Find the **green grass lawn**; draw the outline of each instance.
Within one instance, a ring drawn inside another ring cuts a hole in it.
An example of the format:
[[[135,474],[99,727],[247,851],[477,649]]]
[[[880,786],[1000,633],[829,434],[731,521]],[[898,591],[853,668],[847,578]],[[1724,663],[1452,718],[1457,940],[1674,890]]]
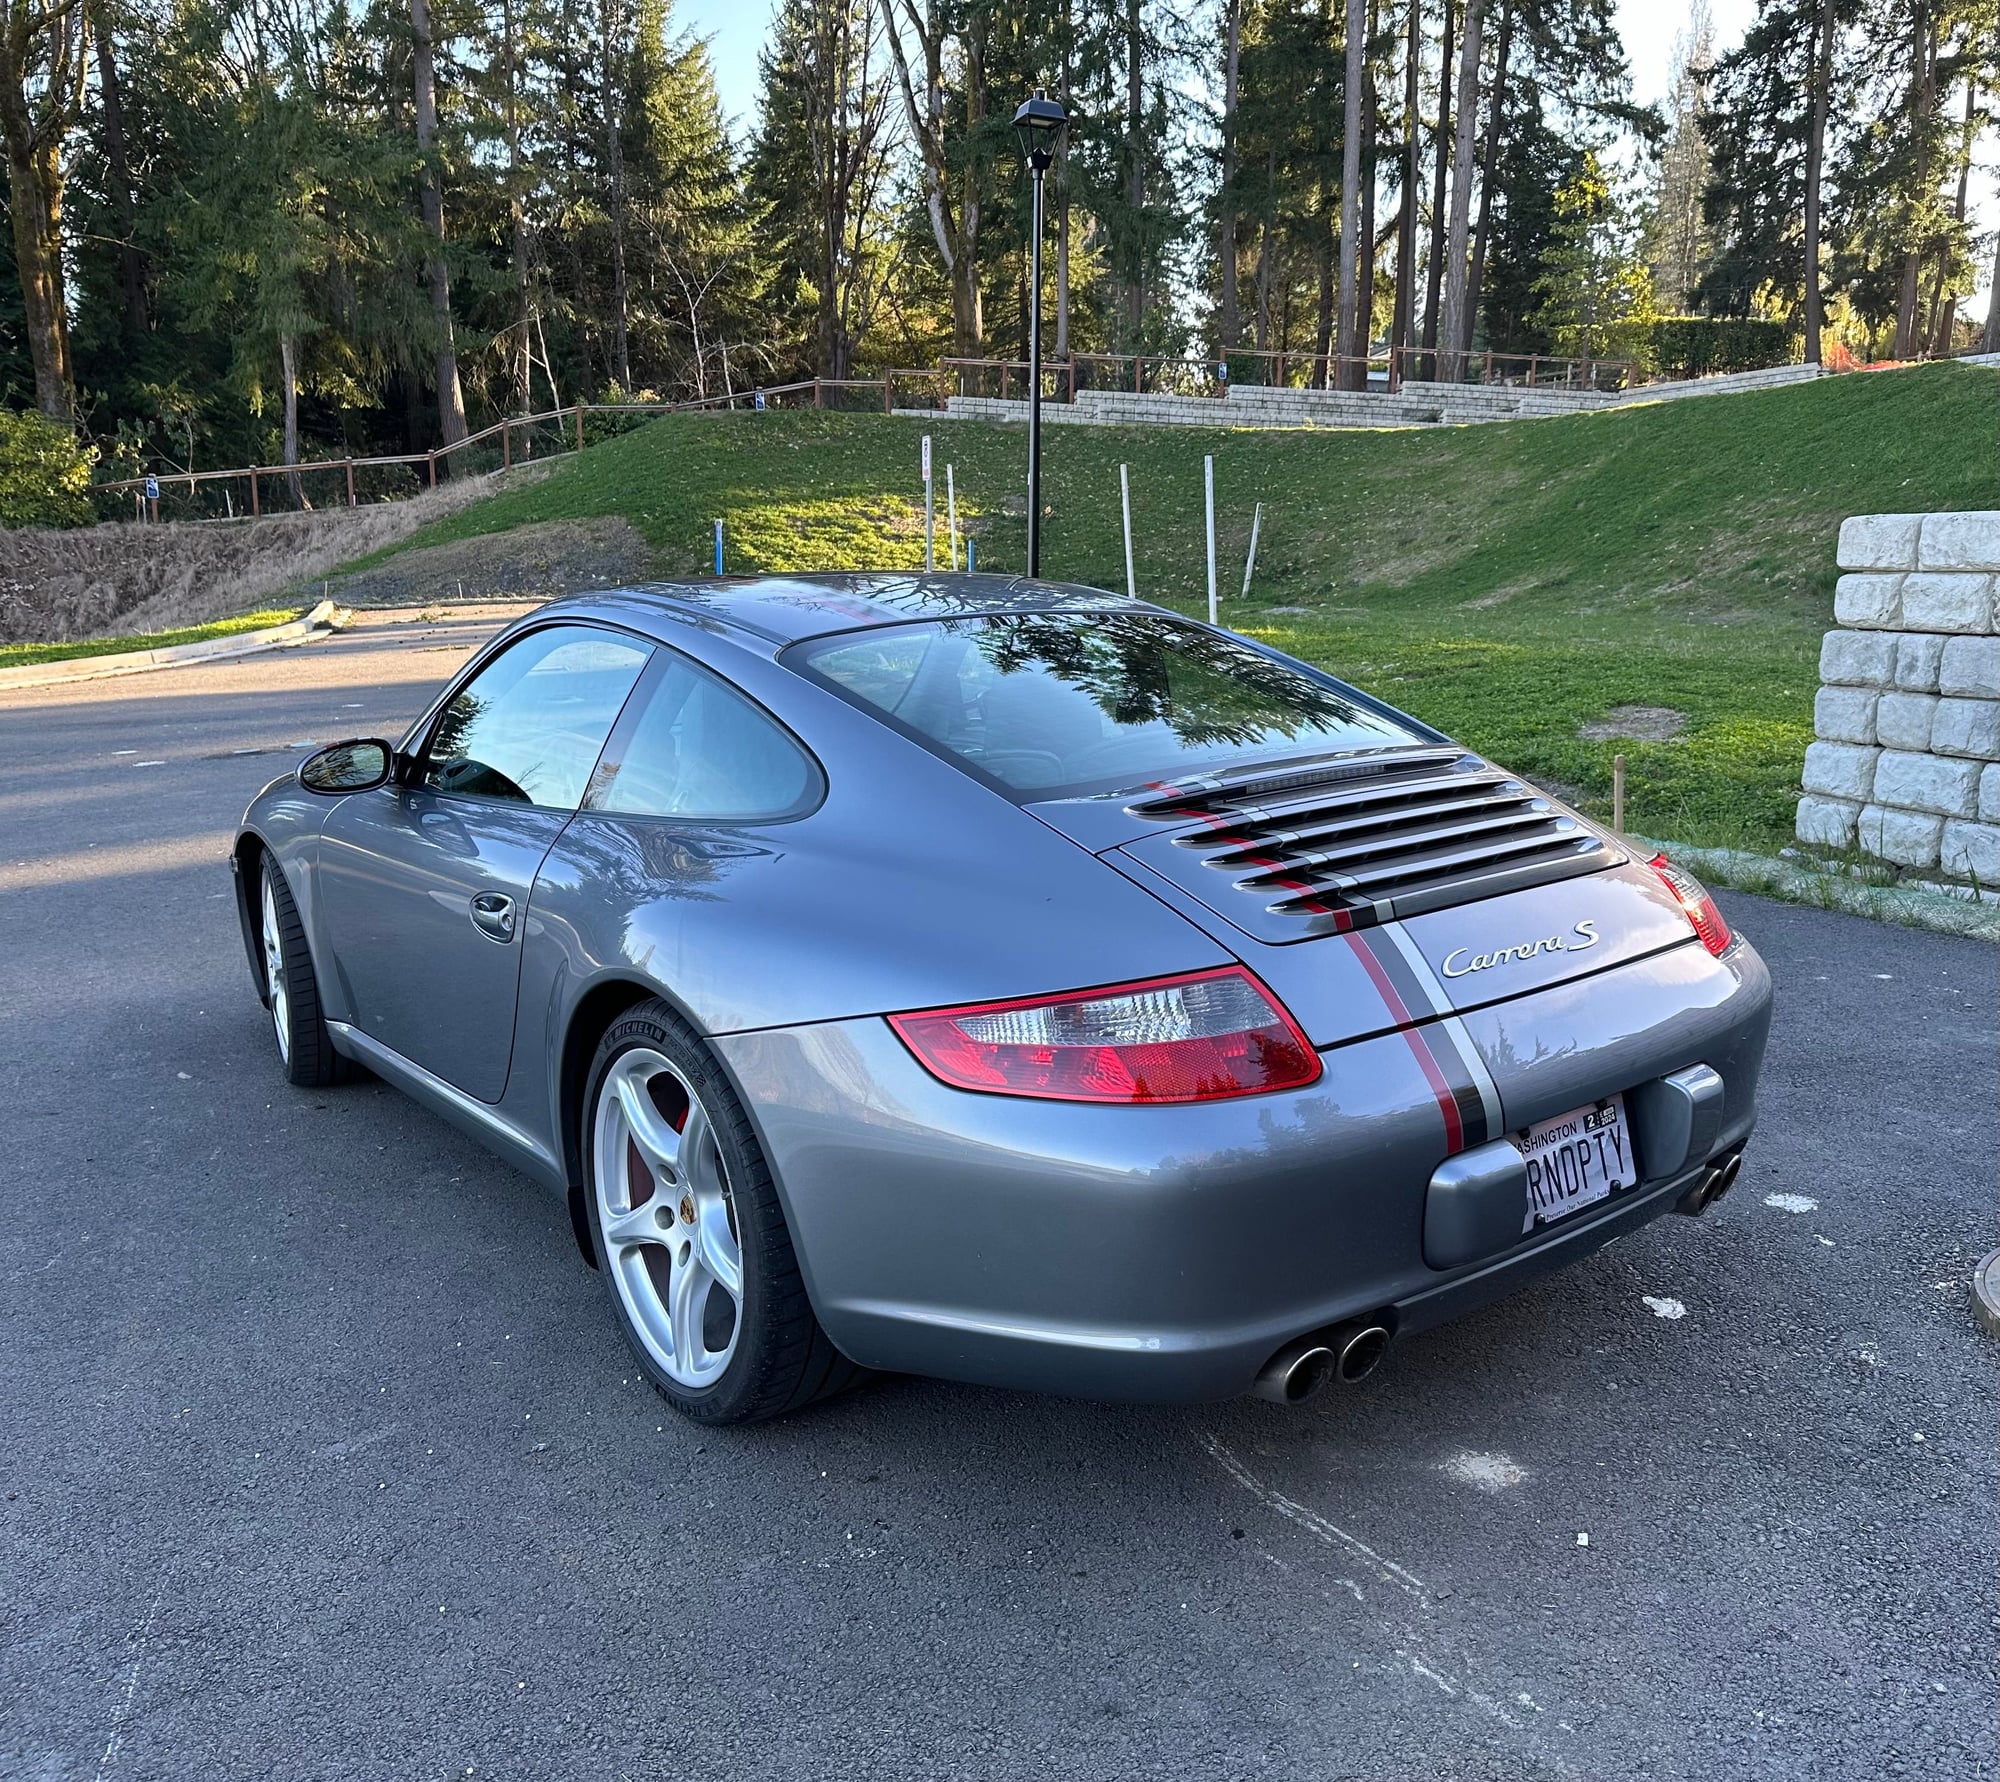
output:
[[[153,633],[47,643],[19,643],[0,645],[0,668],[148,650],[218,638],[286,623],[298,617],[301,609],[292,607],[247,613],[198,626]]]
[[[1773,849],[1787,841],[1811,716],[1819,635],[1831,625],[1837,526],[1849,513],[2000,507],[2000,372],[1942,365],[1566,418],[1441,430],[1284,432],[1051,426],[1046,432],[1044,574],[1122,589],[1118,464],[1131,465],[1137,586],[1143,596],[1193,612],[1205,604],[1202,456],[1215,455],[1223,621],[1340,672],[1520,770],[1561,784],[1606,811],[1613,754],[1628,756],[1628,826],[1701,844]],[[981,570],[1024,568],[1024,430],[981,423],[770,412],[671,417],[586,452],[537,484],[470,507],[409,541],[418,546],[555,518],[622,514],[648,539],[663,574],[707,573],[712,519],[724,519],[731,571],[907,567],[923,561],[919,435],[935,436],[941,537],[944,463],[955,464],[961,520],[976,539]],[[1689,721],[1670,742],[1584,742],[1577,727],[1624,703],[1671,707]],[[1255,502],[1265,511],[1251,599],[1237,599]]]

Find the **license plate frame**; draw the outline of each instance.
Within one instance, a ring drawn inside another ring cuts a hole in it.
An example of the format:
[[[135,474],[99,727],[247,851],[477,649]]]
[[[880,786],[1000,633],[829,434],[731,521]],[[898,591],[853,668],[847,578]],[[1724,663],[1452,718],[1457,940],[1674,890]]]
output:
[[[1526,1163],[1522,1236],[1560,1222],[1639,1184],[1640,1178],[1623,1094],[1611,1094],[1507,1135]]]

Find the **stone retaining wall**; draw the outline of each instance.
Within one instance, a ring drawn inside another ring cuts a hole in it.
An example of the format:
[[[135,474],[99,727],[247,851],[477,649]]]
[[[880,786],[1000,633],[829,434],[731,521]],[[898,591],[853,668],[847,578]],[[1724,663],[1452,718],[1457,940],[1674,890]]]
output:
[[[1471,424],[1572,414],[1631,403],[1733,393],[1809,380],[1820,375],[1817,365],[1790,365],[1755,372],[1644,386],[1620,394],[1507,385],[1406,382],[1397,394],[1235,384],[1222,398],[1109,390],[1080,390],[1074,403],[1044,401],[1041,415],[1048,424],[1375,428]],[[1026,400],[953,396],[947,412],[961,418],[1024,423],[1027,413]]]
[[[1841,528],[1834,629],[1823,641],[1814,741],[1807,752],[1796,834],[1807,846],[1864,852],[1898,867],[1937,872],[2000,888],[2000,556],[2000,512],[1857,516]]]

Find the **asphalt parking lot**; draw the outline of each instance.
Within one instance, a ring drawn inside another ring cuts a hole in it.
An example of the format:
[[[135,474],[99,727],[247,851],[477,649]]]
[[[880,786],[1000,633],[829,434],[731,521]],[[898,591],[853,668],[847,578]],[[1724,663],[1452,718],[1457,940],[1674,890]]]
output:
[[[1761,1125],[1741,1184],[1709,1219],[1666,1219],[1504,1305],[1400,1346],[1370,1383],[1290,1411],[1259,1402],[1134,1410],[891,1378],[782,1424],[715,1433],[678,1422],[639,1380],[557,1202],[385,1087],[289,1090],[249,983],[222,860],[235,817],[301,741],[395,730],[492,620],[463,614],[224,664],[0,696],[0,1777],[54,1779],[573,1777],[1358,1778],[1990,1778],[2000,1757],[1993,1344],[1967,1309],[1971,1267],[1996,1240],[2000,955],[1992,948],[1739,897],[1724,906],[1770,960],[1780,991]]]

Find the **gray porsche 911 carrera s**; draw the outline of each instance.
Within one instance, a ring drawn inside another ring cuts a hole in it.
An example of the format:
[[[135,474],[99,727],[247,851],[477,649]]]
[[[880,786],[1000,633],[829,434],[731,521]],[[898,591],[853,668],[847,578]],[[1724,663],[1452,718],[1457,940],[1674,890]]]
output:
[[[867,1367],[1105,1398],[1302,1397],[1370,1371],[1392,1340],[1498,1297],[1670,1209],[1698,1213],[1731,1186],[1749,1133],[1772,1000],[1768,972],[1694,879],[1369,695],[1253,641],[1092,589],[995,577],[887,574],[672,583],[546,605],[493,639],[402,736],[326,747],[251,802],[233,852],[244,941],[291,1082],[324,1085],[366,1066],[560,1193],[648,1377],[685,1414],[713,1423],[772,1416],[830,1392]]]

